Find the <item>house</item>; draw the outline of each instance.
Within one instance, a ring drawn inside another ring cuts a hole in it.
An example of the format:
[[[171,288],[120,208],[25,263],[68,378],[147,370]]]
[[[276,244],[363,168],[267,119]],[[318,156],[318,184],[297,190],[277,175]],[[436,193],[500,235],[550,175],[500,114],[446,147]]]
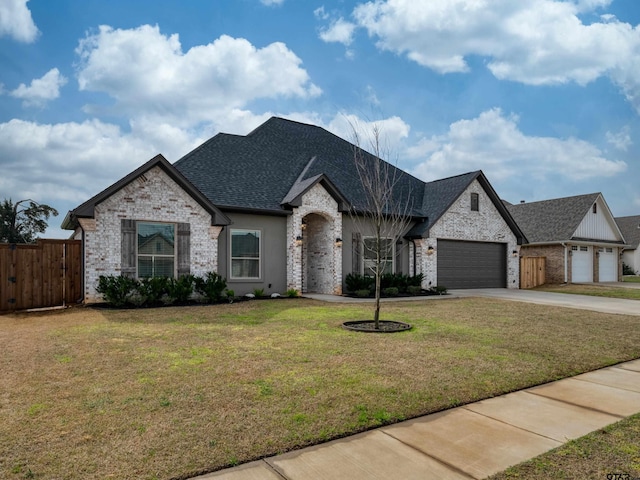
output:
[[[601,193],[582,195],[527,203],[513,204],[505,203],[512,216],[523,231],[529,242],[520,248],[520,255],[526,257],[546,257],[546,283],[583,283],[620,281],[622,271],[620,257],[625,243],[624,238]]]
[[[219,133],[172,165],[160,154],[67,214],[62,226],[84,243],[85,301],[97,300],[95,289],[99,275],[195,274],[215,271],[227,278],[227,285],[239,295],[261,288],[267,293],[296,289],[303,292],[340,294],[347,273],[366,273],[371,260],[365,247],[373,232],[372,225],[357,226],[366,198],[353,158],[357,150],[370,160],[376,158],[323,128],[273,117],[246,136]],[[495,287],[519,288],[518,248],[526,239],[481,170],[426,183],[386,163],[396,180],[393,195],[407,206],[412,220],[398,242],[389,245],[389,270],[400,274],[424,274],[423,287],[440,285],[450,288]],[[144,241],[160,233],[165,241],[148,250]]]
[[[615,220],[625,239],[627,244],[623,252],[622,261],[634,271],[636,275],[640,275],[640,215],[635,216],[616,217]]]

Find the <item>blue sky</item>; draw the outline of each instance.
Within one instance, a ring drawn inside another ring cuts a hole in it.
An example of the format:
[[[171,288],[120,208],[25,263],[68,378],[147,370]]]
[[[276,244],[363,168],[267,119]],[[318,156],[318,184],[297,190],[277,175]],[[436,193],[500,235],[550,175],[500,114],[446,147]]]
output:
[[[482,169],[500,196],[512,202],[540,200],[601,191],[615,216],[640,215],[640,3],[636,0],[385,0],[370,1],[272,0],[109,0],[1,0],[0,13],[0,198],[31,198],[59,209],[61,215],[50,222],[47,237],[67,237],[58,227],[66,213],[159,153],[173,162],[218,132],[246,134],[273,115],[316,124],[350,140],[354,124],[366,135],[377,122],[384,138],[388,161],[427,181]]]

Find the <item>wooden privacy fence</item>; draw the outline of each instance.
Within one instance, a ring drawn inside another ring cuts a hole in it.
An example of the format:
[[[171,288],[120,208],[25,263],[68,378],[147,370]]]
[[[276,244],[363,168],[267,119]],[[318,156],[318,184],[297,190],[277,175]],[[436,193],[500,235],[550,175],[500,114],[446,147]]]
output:
[[[546,280],[546,257],[521,257],[520,262],[520,288],[523,289],[533,288],[537,286],[545,284]]]
[[[40,240],[35,244],[0,244],[0,312],[38,308],[51,307],[77,303],[82,297],[82,271],[81,240]]]

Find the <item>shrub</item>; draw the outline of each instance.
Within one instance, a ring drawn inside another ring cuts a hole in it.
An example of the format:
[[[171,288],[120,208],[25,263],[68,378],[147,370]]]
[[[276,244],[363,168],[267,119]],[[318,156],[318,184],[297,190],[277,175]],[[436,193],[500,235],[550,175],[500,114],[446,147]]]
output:
[[[235,293],[234,290],[232,290],[228,289],[225,293],[226,293],[227,299],[230,302],[228,303],[233,303],[235,297]]]
[[[186,303],[191,296],[194,290],[193,286],[195,277],[192,275],[185,275],[178,278],[168,278],[167,292],[169,303]]]
[[[418,295],[422,292],[422,288],[419,286],[413,285],[409,285],[407,288],[407,293],[411,295]]]
[[[118,307],[124,306],[128,302],[130,298],[136,291],[137,280],[129,277],[112,275],[108,276],[101,275],[98,280],[98,284],[96,288],[97,293],[102,294],[104,300],[111,305]]]
[[[623,263],[623,275],[635,275],[635,273],[631,267],[625,263]]]
[[[351,292],[356,293],[360,290],[371,290],[374,283],[374,277],[366,275],[362,275],[355,273],[351,273],[346,276],[345,280],[345,284],[347,292]]]
[[[371,294],[370,290],[368,289],[361,289],[354,292],[357,297],[360,297],[365,298],[370,296]]]
[[[433,291],[440,295],[446,294],[447,292],[447,287],[441,286],[437,286],[433,288]]]
[[[211,303],[219,301],[222,297],[222,293],[226,287],[226,279],[215,272],[208,272],[205,277],[195,277],[194,283],[195,291],[203,296],[207,302]]]
[[[264,289],[255,289],[254,288],[253,293],[257,299],[264,296]]]
[[[288,289],[286,292],[286,296],[290,298],[295,298],[299,296],[299,293],[297,289],[295,289],[291,288],[293,289]]]
[[[420,272],[420,274],[413,276],[411,276],[407,277],[407,282],[408,286],[414,286],[421,287],[424,278],[424,274]]]
[[[384,296],[397,296],[399,293],[399,289],[396,287],[390,287],[383,289],[383,291],[382,292]]]
[[[136,296],[131,298],[135,304],[139,306],[144,305],[153,305],[159,303],[164,295],[166,295],[168,291],[169,278],[165,277],[150,277],[148,278],[142,278],[136,282]]]

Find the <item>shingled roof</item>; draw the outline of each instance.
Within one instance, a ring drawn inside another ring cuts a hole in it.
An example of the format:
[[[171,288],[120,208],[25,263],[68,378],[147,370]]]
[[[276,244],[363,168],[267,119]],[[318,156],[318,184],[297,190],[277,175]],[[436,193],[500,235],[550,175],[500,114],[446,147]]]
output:
[[[527,203],[513,204],[507,204],[506,207],[531,243],[566,241],[572,238],[580,223],[601,194],[596,193]]]
[[[275,214],[288,214],[290,200],[321,176],[337,190],[331,194],[340,196],[336,200],[345,200],[352,206],[363,207],[364,192],[354,162],[355,146],[322,128],[316,126],[273,117],[246,136],[239,136],[220,133],[176,162],[175,167],[181,172],[216,205],[225,210],[243,210]],[[412,214],[420,217],[424,182],[391,165],[392,171],[398,176],[397,193],[410,192],[414,203]],[[367,152],[362,152],[365,157],[375,158]]]
[[[640,215],[635,216],[616,217],[615,220],[624,237],[627,244],[631,249],[637,249],[640,245]]]

